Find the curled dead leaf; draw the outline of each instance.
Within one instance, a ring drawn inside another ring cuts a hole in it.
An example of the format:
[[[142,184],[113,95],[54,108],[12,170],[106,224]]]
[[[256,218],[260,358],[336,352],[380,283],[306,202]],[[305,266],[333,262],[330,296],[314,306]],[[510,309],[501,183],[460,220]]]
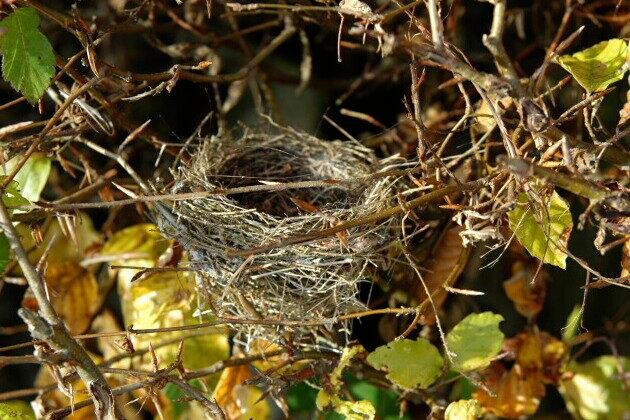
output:
[[[504,290],[509,299],[513,302],[516,310],[522,315],[530,319],[538,315],[543,308],[546,292],[546,285],[548,274],[544,268],[537,270],[537,265],[526,264],[521,261],[516,261],[512,267],[512,277],[503,283]],[[536,276],[533,282],[531,282],[535,275]]]
[[[452,286],[461,274],[464,269],[470,253],[470,248],[464,248],[462,240],[459,234],[463,229],[461,226],[454,226],[446,230],[435,250],[426,267],[427,271],[423,278],[425,284],[432,295],[433,301],[436,307],[440,308],[446,300],[448,292],[443,286]],[[426,300],[427,296],[424,287],[418,282],[414,291],[416,303],[420,304]],[[432,308],[428,307],[424,312],[424,320],[421,322],[426,325],[433,325],[435,322],[435,315]]]
[[[480,389],[474,393],[474,398],[489,412],[501,417],[516,418],[523,416],[531,415],[535,413],[545,392],[544,384],[534,375],[530,375],[517,365],[507,371],[502,362],[494,362],[486,372],[486,378],[489,389],[493,391],[494,396],[482,389]]]
[[[560,381],[562,367],[567,353],[566,344],[547,333],[535,331],[523,333],[504,341],[504,350],[508,353],[508,357],[515,360],[514,365],[509,369],[503,361],[495,361],[483,374],[487,389],[480,389],[475,392],[474,396],[486,410],[498,416],[516,418],[534,414],[537,410],[541,400],[545,395],[545,384],[556,384]]]

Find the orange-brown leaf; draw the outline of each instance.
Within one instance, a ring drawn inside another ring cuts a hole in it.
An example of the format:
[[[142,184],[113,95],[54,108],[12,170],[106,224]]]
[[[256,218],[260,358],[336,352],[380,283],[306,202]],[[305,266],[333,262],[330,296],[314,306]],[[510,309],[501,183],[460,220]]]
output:
[[[245,411],[243,403],[240,399],[239,390],[243,385],[244,382],[252,377],[250,365],[239,365],[241,366],[228,367],[224,369],[214,391],[213,396],[219,405],[223,410],[227,419],[237,419],[241,417]]]
[[[544,268],[540,269],[536,273],[537,267],[532,265],[526,265],[520,261],[516,261],[512,268],[513,276],[502,284],[507,296],[514,304],[515,308],[519,313],[528,318],[534,318],[543,308],[546,291],[546,286],[547,274]],[[532,284],[532,277],[536,275],[535,281]]]
[[[502,361],[494,362],[483,374],[486,385],[490,392],[481,388],[475,393],[475,397],[484,408],[498,416],[512,418],[530,415],[536,412],[541,399],[545,394],[545,384],[554,384],[559,381],[563,362],[567,353],[566,344],[545,332],[532,331],[519,334],[504,341],[504,351],[516,361],[509,370]]]
[[[531,415],[536,412],[542,398],[545,394],[545,386],[537,375],[526,372],[517,365],[506,371],[502,364],[496,362],[488,369],[492,371],[487,385],[493,395],[482,389],[480,389],[474,393],[474,398],[488,411],[500,417],[515,418],[523,416]]]
[[[441,239],[434,253],[426,267],[427,271],[423,277],[424,282],[430,292],[433,296],[433,300],[437,308],[441,307],[445,302],[448,293],[443,287],[453,285],[464,269],[467,258],[469,254],[469,250],[464,248],[461,237],[459,235],[462,229],[460,226],[455,226],[448,229]],[[419,280],[414,291],[415,299],[418,304],[422,303],[427,297],[425,290]],[[425,311],[424,325],[432,325],[435,321],[435,316],[431,308]]]

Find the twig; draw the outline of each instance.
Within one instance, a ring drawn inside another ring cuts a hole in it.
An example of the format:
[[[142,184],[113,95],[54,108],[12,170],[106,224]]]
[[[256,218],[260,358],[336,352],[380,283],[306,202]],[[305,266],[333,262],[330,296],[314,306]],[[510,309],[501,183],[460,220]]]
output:
[[[506,0],[494,0],[494,6],[492,24],[491,29],[489,34],[483,36],[483,43],[493,56],[502,75],[508,78],[512,85],[513,89],[517,92],[519,96],[523,96],[524,92],[515,69],[504,47],[502,40],[505,23]]]
[[[431,33],[433,45],[435,49],[439,52],[445,51],[444,36],[444,31],[442,22],[437,3],[437,0],[426,0],[426,4],[429,14]]]
[[[265,353],[233,358],[218,362],[204,369],[188,372],[183,375],[183,379],[187,381],[204,377],[218,372],[227,367],[235,366],[246,365],[258,360],[263,360],[286,353],[286,350],[276,350]],[[161,384],[165,385],[169,382],[175,381],[175,382],[183,380],[173,375],[165,374],[161,372],[146,374],[150,377],[144,380],[114,388],[112,391],[113,396],[123,395],[154,384]],[[68,415],[73,411],[91,405],[92,401],[88,400],[84,400],[74,404],[73,406],[68,406],[54,411],[48,414],[48,417],[52,419],[59,419]]]
[[[270,244],[243,250],[229,249],[226,251],[228,256],[233,257],[245,257],[271,251],[278,248],[305,243],[325,238],[355,227],[375,223],[406,212],[410,210],[432,202],[452,193],[459,192],[476,190],[485,184],[486,179],[482,179],[458,185],[449,186],[430,192],[407,203],[391,207],[377,213],[361,217],[341,223],[331,228],[325,229],[304,235],[294,236],[285,238]]]
[[[118,418],[119,416],[115,407],[112,392],[104,377],[94,362],[83,348],[71,335],[57,314],[48,298],[44,280],[32,265],[29,260],[18,233],[13,225],[4,202],[0,199],[0,224],[8,240],[25,277],[38,303],[39,314],[23,308],[17,312],[29,327],[30,332],[33,338],[45,341],[65,359],[75,364],[78,373],[90,394],[95,405],[95,413],[98,418]]]

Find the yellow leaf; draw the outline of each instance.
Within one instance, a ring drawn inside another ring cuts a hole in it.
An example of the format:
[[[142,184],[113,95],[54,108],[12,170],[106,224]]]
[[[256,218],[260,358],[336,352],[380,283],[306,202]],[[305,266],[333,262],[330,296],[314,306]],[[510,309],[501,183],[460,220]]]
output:
[[[469,400],[460,400],[449,404],[446,409],[444,417],[445,420],[475,420],[481,417],[483,410],[479,404],[479,402],[473,399]]]
[[[18,224],[16,228],[22,240],[23,245],[28,252],[29,260],[32,264],[37,264],[39,260],[49,245],[51,241],[55,241],[51,248],[47,260],[48,263],[75,261],[79,261],[83,259],[89,249],[100,242],[100,236],[96,231],[90,218],[87,214],[79,213],[79,215],[63,219],[64,223],[63,229],[58,219],[54,219],[42,228],[42,242],[37,242],[30,227],[24,224]],[[13,270],[12,274],[19,275],[19,266]]]
[[[100,306],[99,287],[94,274],[84,268],[76,262],[69,262],[64,263],[58,262],[48,264],[44,276],[49,293],[51,302],[57,313],[61,316],[72,333],[77,334],[84,333],[90,326],[93,317]],[[23,306],[33,309],[37,308],[37,302],[27,293],[23,300]]]
[[[200,319],[193,316],[199,307],[200,296],[197,292],[195,274],[187,271],[164,271],[154,272],[133,280],[140,269],[132,268],[118,269],[118,286],[125,325],[138,329],[173,327],[198,324],[203,321],[211,321],[210,317]],[[213,327],[191,331],[179,331],[132,335],[132,342],[136,348],[145,348],[151,343],[154,347],[162,368],[174,361],[178,353],[178,343],[160,346],[160,342],[185,338],[182,357],[184,366],[188,369],[199,369],[229,357],[230,347],[226,329],[222,327]],[[142,268],[151,268],[159,265],[159,261],[172,251],[172,242],[162,237],[154,224],[140,224],[119,231],[102,247],[102,253],[110,257],[115,265],[124,265]],[[141,358],[146,367],[151,367],[151,358],[148,354]]]

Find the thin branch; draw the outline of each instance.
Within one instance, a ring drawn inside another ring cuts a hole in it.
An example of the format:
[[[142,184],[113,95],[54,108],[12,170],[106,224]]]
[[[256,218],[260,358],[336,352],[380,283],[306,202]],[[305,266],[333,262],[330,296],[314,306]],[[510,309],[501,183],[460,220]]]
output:
[[[304,235],[293,236],[285,238],[267,245],[263,245],[245,250],[229,249],[227,251],[228,256],[236,257],[237,256],[244,257],[266,252],[283,247],[305,243],[325,238],[355,227],[372,224],[406,212],[410,210],[430,203],[452,193],[477,190],[487,182],[486,178],[462,184],[444,187],[430,192],[407,203],[387,208],[380,212],[361,217],[341,223],[331,228],[325,229]]]
[[[96,407],[95,412],[98,418],[119,418],[111,391],[104,377],[94,362],[83,348],[71,335],[48,299],[45,283],[40,274],[29,261],[28,256],[19,236],[11,220],[4,202],[0,199],[0,224],[8,240],[25,277],[38,303],[40,315],[27,309],[22,308],[18,312],[28,326],[33,338],[45,341],[64,358],[76,366],[77,371],[89,392]]]

